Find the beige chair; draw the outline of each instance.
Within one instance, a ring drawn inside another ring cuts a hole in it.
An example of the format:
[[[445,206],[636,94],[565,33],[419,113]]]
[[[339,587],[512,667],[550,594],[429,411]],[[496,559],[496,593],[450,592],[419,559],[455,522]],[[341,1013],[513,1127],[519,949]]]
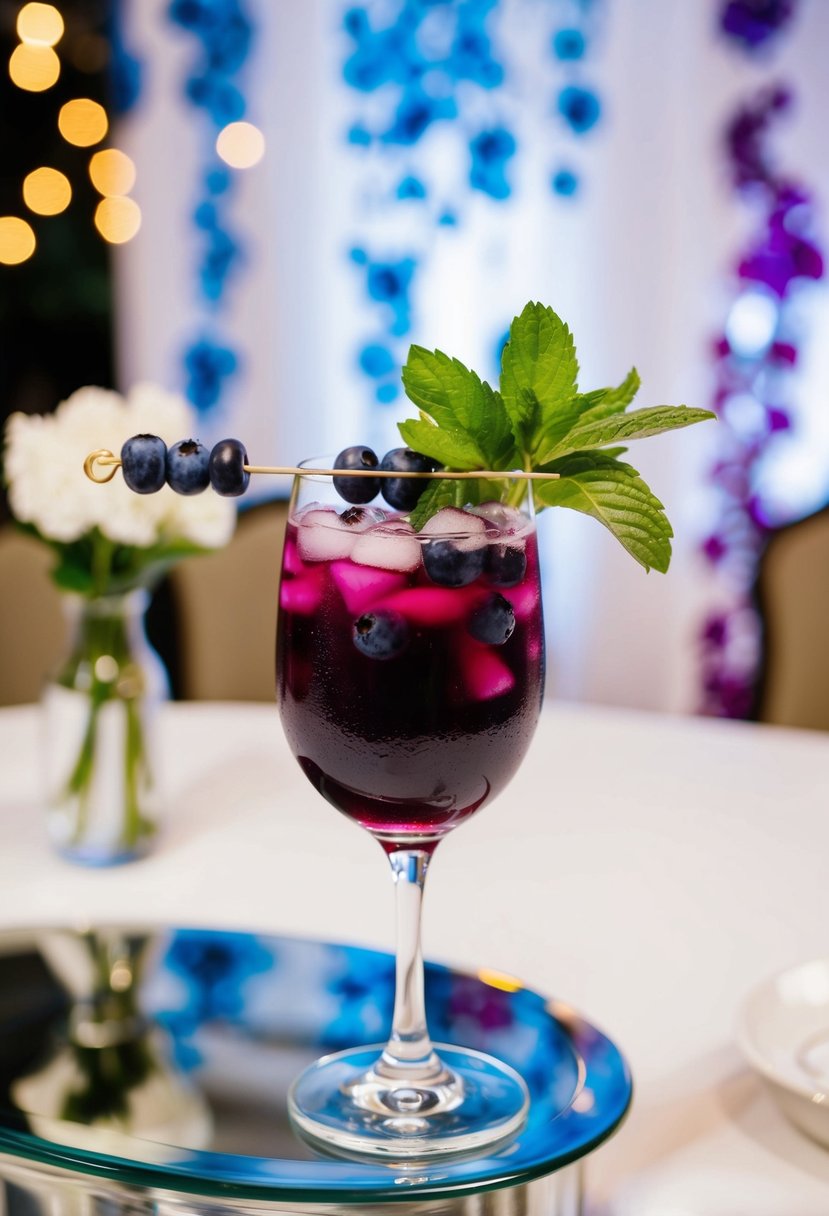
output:
[[[789,726],[829,730],[829,509],[825,509],[791,526],[781,529],[772,537],[762,561],[758,586],[758,600],[765,627],[765,652],[764,675],[759,703],[760,721]]]
[[[243,510],[232,542],[222,551],[184,561],[171,572],[160,610],[173,618],[161,621],[165,654],[179,675],[178,695],[186,699],[274,700],[274,652],[278,586],[287,503],[271,503]],[[9,705],[37,701],[47,674],[53,670],[66,645],[67,633],[59,596],[49,576],[51,558],[45,545],[23,535],[10,525],[0,529],[0,704]]]
[[[279,575],[288,503],[261,504],[241,512],[233,542],[220,552],[182,562],[169,576],[175,611],[181,696],[188,699],[252,700],[273,701],[275,685],[275,637]]]
[[[11,524],[0,528],[0,704],[10,705],[36,701],[40,696],[46,676],[53,670],[65,647],[67,631],[58,594],[48,574],[53,560],[45,545],[21,533]]]

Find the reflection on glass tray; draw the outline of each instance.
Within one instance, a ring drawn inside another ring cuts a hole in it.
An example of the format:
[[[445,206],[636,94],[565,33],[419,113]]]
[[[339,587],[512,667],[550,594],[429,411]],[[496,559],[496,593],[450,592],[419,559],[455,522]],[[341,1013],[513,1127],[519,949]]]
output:
[[[116,1171],[121,1182],[244,1198],[353,1200],[362,1195],[415,1198],[528,1181],[583,1156],[612,1133],[630,1104],[631,1081],[624,1061],[613,1043],[568,1007],[546,999],[506,976],[486,972],[470,975],[428,963],[426,973],[429,1024],[436,1041],[464,1045],[496,1055],[521,1072],[531,1092],[531,1114],[520,1136],[489,1156],[416,1167],[321,1159],[294,1136],[286,1116],[286,1091],[301,1069],[326,1051],[383,1041],[391,1022],[393,959],[385,954],[349,946],[208,930],[104,928],[85,933],[62,929],[0,934],[0,1151],[46,1164],[72,1165],[94,1175]]]

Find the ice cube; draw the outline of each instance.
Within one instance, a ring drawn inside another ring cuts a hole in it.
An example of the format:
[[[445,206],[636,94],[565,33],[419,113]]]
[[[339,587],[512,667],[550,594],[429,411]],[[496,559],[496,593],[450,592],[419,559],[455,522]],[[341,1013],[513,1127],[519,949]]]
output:
[[[334,561],[329,568],[333,580],[341,594],[348,611],[356,616],[361,614],[377,604],[380,600],[403,587],[406,579],[402,573],[385,569],[375,569],[369,566],[355,564],[351,561]]]
[[[415,625],[431,627],[453,625],[459,623],[467,617],[482,594],[479,589],[464,588],[456,589],[433,587],[417,587],[399,591],[382,602],[384,607],[398,612]]]
[[[280,606],[286,611],[301,615],[310,615],[317,611],[321,603],[323,591],[323,583],[322,572],[318,570],[311,570],[307,574],[295,577],[283,577],[280,584]]]
[[[491,647],[470,641],[460,647],[458,655],[463,683],[469,698],[478,701],[487,700],[506,694],[514,687],[515,678],[511,670],[499,655]]]
[[[526,530],[529,525],[529,519],[521,511],[496,501],[492,501],[469,507],[468,511],[484,520],[488,534],[507,534],[511,535]]]
[[[286,540],[283,555],[283,570],[288,573],[294,575],[301,574],[306,568],[299,555],[296,544],[291,540]]]
[[[421,564],[421,547],[413,528],[403,520],[392,519],[372,527],[356,536],[351,556],[353,562],[363,565],[402,573],[414,571]]]
[[[539,586],[536,581],[529,579],[514,587],[507,587],[499,588],[500,593],[507,599],[512,606],[518,621],[525,621],[530,619],[537,610],[540,596]]]
[[[486,542],[486,525],[483,519],[467,511],[451,507],[445,507],[436,512],[423,526],[420,532],[421,536],[451,540],[457,550],[467,552],[481,547]]]
[[[300,518],[297,535],[298,553],[303,561],[314,562],[331,561],[349,556],[359,533],[342,520],[333,508],[318,507],[312,510],[306,510]]]

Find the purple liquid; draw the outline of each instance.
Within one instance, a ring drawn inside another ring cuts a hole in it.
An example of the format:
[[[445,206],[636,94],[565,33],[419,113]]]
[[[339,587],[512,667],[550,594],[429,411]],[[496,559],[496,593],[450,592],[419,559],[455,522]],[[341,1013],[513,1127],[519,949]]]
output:
[[[540,710],[544,673],[543,631],[535,533],[526,535],[527,572],[516,587],[493,586],[485,574],[463,588],[436,587],[422,566],[410,573],[380,572],[345,559],[301,561],[297,525],[290,523],[286,540],[277,641],[277,686],[282,723],[291,748],[314,787],[338,809],[372,832],[387,848],[430,847],[500,791],[518,768],[532,737]],[[380,660],[362,654],[353,643],[353,623],[362,613],[376,609],[400,612],[410,624],[410,643],[399,657]],[[496,591],[513,605],[517,626],[509,639],[498,646],[476,641],[466,630],[471,612]]]

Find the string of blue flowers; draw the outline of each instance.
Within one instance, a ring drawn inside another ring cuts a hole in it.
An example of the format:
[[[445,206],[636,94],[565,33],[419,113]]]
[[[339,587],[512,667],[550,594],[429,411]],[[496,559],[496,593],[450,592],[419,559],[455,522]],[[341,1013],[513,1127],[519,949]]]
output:
[[[383,205],[409,207],[412,221],[409,245],[388,257],[371,248],[367,237],[354,244],[349,254],[374,313],[376,328],[358,350],[355,362],[370,386],[375,402],[386,406],[398,399],[404,340],[412,328],[413,300],[419,274],[436,233],[455,229],[464,219],[460,199],[449,197],[429,172],[426,156],[416,157],[436,128],[452,124],[458,156],[464,161],[467,188],[500,205],[511,197],[519,139],[505,116],[508,108],[491,104],[508,79],[507,53],[494,39],[494,18],[508,7],[502,0],[399,0],[391,12],[384,6],[382,22],[372,20],[372,4],[349,5],[342,20],[348,43],[343,65],[343,81],[362,98],[359,115],[346,132],[347,141],[369,168],[380,160],[397,170]],[[598,94],[586,81],[585,62],[595,29],[600,0],[551,0],[550,52],[558,82],[550,106],[551,131],[580,139],[597,124],[602,110]],[[558,196],[573,195],[579,183],[576,171],[567,162],[550,171],[550,189]],[[498,358],[503,338],[500,334],[495,345]]]
[[[793,427],[793,376],[804,339],[799,301],[805,285],[824,276],[824,256],[815,238],[815,206],[812,193],[777,167],[768,147],[769,132],[791,107],[793,95],[790,87],[771,83],[740,104],[725,126],[725,146],[735,197],[758,218],[757,226],[735,259],[734,296],[723,330],[714,341],[715,379],[711,406],[719,416],[719,448],[710,476],[720,498],[719,518],[702,543],[702,554],[724,591],[724,601],[708,613],[701,626],[702,712],[712,716],[746,718],[754,712],[761,635],[752,596],[758,563],[771,530],[781,523],[761,487],[759,474],[778,440]],[[720,7],[720,29],[729,42],[750,54],[768,50],[796,14],[795,0],[771,0],[761,6],[751,0],[729,0]]]
[[[205,321],[184,352],[186,395],[200,413],[211,410],[219,403],[227,380],[239,369],[239,354],[222,337],[216,318],[224,305],[229,285],[244,260],[244,250],[228,219],[235,179],[214,150],[218,133],[228,124],[243,119],[247,102],[238,81],[253,42],[254,28],[242,0],[171,0],[168,19],[195,38],[198,53],[185,81],[184,96],[205,120],[205,150],[202,163],[200,189],[192,214],[201,242],[197,275],[199,301]]]
[[[551,40],[551,50],[563,79],[557,90],[555,101],[556,112],[572,140],[578,142],[596,127],[602,115],[602,103],[598,92],[591,82],[586,66],[589,60],[589,53],[597,36],[602,6],[599,0],[566,0],[559,13]],[[567,199],[576,195],[580,186],[581,174],[568,155],[556,167],[551,176],[551,188],[556,195]]]

